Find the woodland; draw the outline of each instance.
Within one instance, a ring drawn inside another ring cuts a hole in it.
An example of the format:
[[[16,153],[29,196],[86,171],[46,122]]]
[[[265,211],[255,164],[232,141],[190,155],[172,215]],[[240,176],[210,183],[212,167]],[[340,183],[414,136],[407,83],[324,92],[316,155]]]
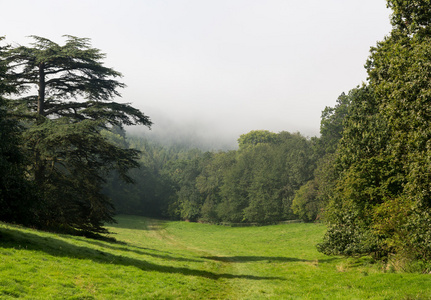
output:
[[[431,260],[431,39],[431,0],[412,1],[388,0],[387,4],[392,10],[392,31],[372,48],[365,65],[368,75],[368,81],[339,96],[334,107],[325,107],[321,117],[320,136],[309,138],[297,133],[255,130],[238,137],[238,149],[227,151],[205,151],[182,144],[167,146],[142,136],[126,133],[127,127],[133,125],[152,126],[150,118],[133,106],[114,101],[124,86],[120,73],[103,65],[104,54],[100,50],[92,48],[89,39],[66,36],[66,43],[61,45],[42,37],[34,36],[32,45],[12,47],[6,44],[0,48],[0,220],[43,229],[90,235],[106,233],[105,224],[113,222],[115,214],[134,214],[153,218],[222,224],[274,224],[282,221],[299,219],[305,222],[324,222],[327,228],[323,241],[316,246],[323,254],[356,256],[369,255],[382,260],[391,257],[428,264]]]

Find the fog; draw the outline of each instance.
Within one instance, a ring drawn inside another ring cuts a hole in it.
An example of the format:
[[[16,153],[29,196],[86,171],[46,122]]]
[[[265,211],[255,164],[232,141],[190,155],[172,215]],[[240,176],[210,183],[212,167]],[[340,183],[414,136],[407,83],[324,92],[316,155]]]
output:
[[[92,45],[107,54],[105,64],[123,73],[123,81],[127,86],[118,101],[128,102],[150,116],[154,124],[151,131],[144,129],[129,129],[130,133],[142,130],[144,135],[163,140],[202,140],[211,147],[219,143],[221,148],[234,148],[239,135],[255,130],[300,132],[305,136],[318,136],[321,111],[327,106],[334,106],[339,95],[361,84],[367,77],[364,67],[370,48],[390,32],[389,11],[384,0],[306,0],[302,1],[284,0],[171,0],[157,1],[151,0],[97,1],[15,0],[2,2],[2,14],[0,25],[8,43],[29,44],[28,35],[40,35],[62,44],[64,34],[91,38]]]
[[[185,148],[197,148],[205,151],[234,150],[238,148],[237,140],[241,134],[247,133],[234,128],[232,129],[228,128],[228,124],[224,124],[210,123],[200,118],[189,118],[181,119],[180,115],[178,119],[168,118],[164,113],[160,111],[156,114],[154,109],[151,118],[154,123],[149,131],[148,127],[132,126],[125,128],[128,135],[144,138],[165,146],[179,145]]]

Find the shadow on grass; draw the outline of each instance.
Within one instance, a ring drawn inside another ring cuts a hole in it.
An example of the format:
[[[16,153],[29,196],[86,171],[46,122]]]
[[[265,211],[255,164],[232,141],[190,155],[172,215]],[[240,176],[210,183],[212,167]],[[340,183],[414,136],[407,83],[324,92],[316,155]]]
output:
[[[108,227],[124,229],[151,230],[157,230],[164,229],[168,222],[164,220],[147,218],[139,216],[127,215],[119,215],[117,219],[117,223],[110,223],[105,226]]]
[[[154,249],[132,246],[131,247],[135,248],[144,249],[142,250],[133,249],[122,246],[120,246],[116,247],[112,245],[100,242],[93,240],[87,240],[84,242],[95,245],[100,247],[107,248],[117,251],[132,252],[141,255],[146,255],[158,258],[175,261],[194,262],[203,262],[203,260],[198,260],[186,258],[179,257],[175,257],[167,254],[158,254],[150,252],[150,251],[162,253],[168,253],[170,252],[156,250]]]
[[[0,228],[0,247],[5,248],[24,249],[28,250],[41,251],[49,255],[59,257],[66,257],[78,259],[87,259],[97,263],[121,265],[122,266],[133,266],[144,271],[152,271],[171,274],[179,274],[187,276],[197,276],[215,280],[222,278],[231,279],[269,280],[286,280],[281,277],[269,277],[249,275],[219,274],[207,271],[191,269],[182,267],[164,266],[137,259],[110,253],[87,247],[74,245],[57,238],[42,236],[28,232],[24,232],[17,229],[7,228]]]
[[[228,257],[222,256],[210,256],[206,257],[201,258],[224,262],[243,263],[260,261],[277,262],[309,262],[309,260],[295,258],[287,257],[277,257],[255,256],[232,256]]]
[[[277,257],[257,256],[205,256],[207,257],[202,257],[200,258],[223,262],[236,263],[242,263],[262,261],[267,261],[268,263],[275,262],[313,262],[316,260],[310,260],[288,257]],[[329,258],[327,259],[322,259],[324,260],[319,259],[318,262],[321,263],[329,262],[334,260],[337,258]]]

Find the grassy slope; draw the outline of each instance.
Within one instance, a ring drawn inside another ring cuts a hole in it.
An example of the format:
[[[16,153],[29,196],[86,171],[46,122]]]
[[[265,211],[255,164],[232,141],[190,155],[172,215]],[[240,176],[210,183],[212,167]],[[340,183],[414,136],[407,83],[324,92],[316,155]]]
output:
[[[267,298],[276,299],[431,299],[431,275],[384,273],[378,265],[371,264],[369,259],[349,259],[325,256],[317,252],[314,246],[323,235],[324,226],[312,224],[292,224],[262,227],[234,228],[182,222],[164,222],[129,216],[119,216],[119,224],[111,228],[119,242],[115,243],[46,233],[0,224],[0,299],[16,298],[29,299],[263,299]]]

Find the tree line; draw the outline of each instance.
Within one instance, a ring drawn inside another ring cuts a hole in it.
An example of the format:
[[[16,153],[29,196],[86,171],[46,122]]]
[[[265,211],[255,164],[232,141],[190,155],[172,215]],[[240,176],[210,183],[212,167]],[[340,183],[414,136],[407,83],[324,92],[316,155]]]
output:
[[[417,259],[430,261],[431,257],[431,166],[430,161],[431,115],[430,111],[431,71],[431,7],[429,1],[418,1],[410,2],[394,0],[388,1],[388,5],[393,11],[391,22],[392,30],[388,36],[371,49],[366,65],[369,78],[367,83],[351,92],[351,101],[343,124],[344,128],[336,153],[335,187],[332,192],[326,211],[329,227],[325,239],[320,248],[324,253],[345,254],[372,254],[377,257],[396,256],[408,261]]]
[[[259,223],[264,224],[295,218],[311,221],[323,220],[329,228],[318,248],[322,253],[342,255],[370,255],[382,259],[397,258],[401,261],[431,261],[431,106],[431,8],[429,0],[412,1],[388,0],[386,5],[393,10],[391,21],[392,31],[371,50],[365,66],[368,73],[368,81],[339,96],[334,107],[326,107],[321,118],[320,137],[306,138],[297,133],[257,130],[242,135],[238,141],[238,150],[211,152],[174,147],[166,148],[144,139],[125,135],[123,126],[137,124],[151,126],[151,120],[136,108],[113,101],[124,84],[116,80],[121,74],[102,65],[103,54],[90,46],[89,40],[68,36],[64,46],[36,36],[31,47],[3,46],[0,50],[0,135],[0,190],[1,220],[49,228],[61,228],[95,232],[104,232],[103,223],[113,221],[114,207],[120,212],[194,221]]]
[[[371,255],[376,258],[388,260],[393,259],[403,262],[429,262],[431,258],[431,114],[430,106],[431,96],[431,6],[428,0],[409,2],[398,0],[389,0],[386,5],[394,11],[391,17],[392,30],[384,39],[371,49],[365,65],[368,75],[368,81],[339,96],[335,107],[328,107],[322,112],[320,138],[307,139],[298,134],[255,131],[239,137],[239,150],[219,153],[203,153],[190,160],[179,160],[171,163],[165,174],[171,180],[175,195],[166,207],[169,216],[190,220],[269,223],[288,218],[301,218],[306,221],[324,220],[328,228],[323,240],[318,246],[319,251],[327,254],[346,255]]]
[[[124,213],[138,212],[148,216],[216,223],[228,222],[233,223],[253,223],[268,224],[296,217],[292,209],[292,203],[296,190],[313,177],[316,159],[314,153],[315,141],[308,139],[297,133],[281,132],[276,134],[265,130],[256,130],[243,135],[239,139],[239,150],[206,152],[196,149],[165,147],[139,137],[128,137],[123,140],[128,146],[142,151],[141,168],[131,172],[136,184],[132,186],[117,181],[114,172],[106,186],[106,193],[111,196],[119,212]]]

